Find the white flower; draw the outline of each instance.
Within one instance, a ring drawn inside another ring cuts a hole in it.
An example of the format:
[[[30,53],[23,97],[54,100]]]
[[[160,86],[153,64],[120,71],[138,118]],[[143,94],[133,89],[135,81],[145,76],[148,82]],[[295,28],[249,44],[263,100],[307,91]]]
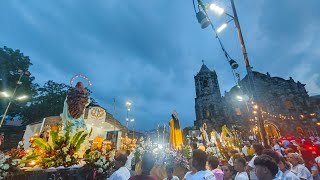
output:
[[[8,164],[4,164],[3,167],[4,170],[8,170],[9,169],[9,165]]]
[[[20,162],[20,159],[13,159],[12,161],[18,163],[16,162]]]
[[[96,171],[99,173],[103,173],[103,170],[104,169],[100,168]]]
[[[101,156],[101,152],[98,151],[97,154],[99,156]]]
[[[108,168],[108,164],[106,164],[102,167],[105,169],[107,169]]]
[[[21,163],[19,166],[19,168],[23,168],[25,165],[25,163]]]
[[[3,175],[3,177],[6,177],[8,174],[8,172],[4,172]]]
[[[66,162],[70,162],[71,160],[71,159],[70,155],[67,155],[66,158]]]
[[[67,149],[69,148],[65,147],[61,149],[63,150],[62,151],[65,153],[69,150]]]

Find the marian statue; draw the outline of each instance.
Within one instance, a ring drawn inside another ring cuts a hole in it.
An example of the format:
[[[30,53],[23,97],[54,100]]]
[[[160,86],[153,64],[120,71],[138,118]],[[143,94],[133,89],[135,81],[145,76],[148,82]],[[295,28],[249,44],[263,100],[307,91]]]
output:
[[[207,132],[207,126],[205,122],[202,127],[200,127],[201,136],[203,145],[209,145],[210,142],[209,139]]]
[[[75,133],[75,130],[80,129],[82,129],[87,130],[86,125],[84,118],[84,112],[85,108],[89,105],[90,101],[88,95],[88,93],[83,84],[84,83],[78,82],[75,87],[72,87],[72,88],[67,95],[66,99],[64,103],[63,113],[60,115],[62,119],[64,128],[65,131],[68,124],[72,125],[71,126],[71,133]]]
[[[175,111],[174,111],[171,116],[172,117],[169,123],[170,127],[170,143],[173,149],[178,149],[178,150],[182,148],[183,143],[182,134],[179,121],[177,112]]]

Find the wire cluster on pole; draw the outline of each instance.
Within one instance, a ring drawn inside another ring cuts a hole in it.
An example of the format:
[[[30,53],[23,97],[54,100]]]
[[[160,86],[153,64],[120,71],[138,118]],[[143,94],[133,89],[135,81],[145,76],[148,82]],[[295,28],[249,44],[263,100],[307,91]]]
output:
[[[236,10],[234,2],[234,0],[230,0],[232,8],[233,14],[233,16],[230,15],[226,13],[225,14],[231,17],[234,21],[238,34],[239,39],[246,68],[249,81],[249,88],[251,92],[252,98],[253,99],[257,102],[259,102],[258,97],[256,94],[255,89],[253,74],[249,61],[246,50],[244,40],[242,34],[241,29]],[[211,21],[207,13],[206,8],[202,1],[203,0],[197,0],[198,4],[198,13],[196,10],[195,4],[195,0],[193,0],[194,9],[197,17],[198,21],[203,29],[209,26],[210,25],[215,33],[221,47],[232,69],[237,69],[238,65],[235,61],[231,59],[229,55],[226,51],[218,35],[217,36],[217,31]],[[258,122],[260,127],[260,135],[262,140],[264,144],[268,144],[266,137],[266,132],[264,128],[262,117],[262,113],[259,111],[257,111]],[[220,14],[224,13],[224,10],[215,6],[215,9],[218,9]],[[234,71],[233,72],[234,76],[237,76]],[[238,84],[238,81],[235,82]]]

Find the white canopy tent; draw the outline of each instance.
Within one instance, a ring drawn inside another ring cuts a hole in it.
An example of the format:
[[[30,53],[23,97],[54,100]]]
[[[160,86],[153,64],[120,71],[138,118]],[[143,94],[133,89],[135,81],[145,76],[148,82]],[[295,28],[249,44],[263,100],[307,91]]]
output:
[[[41,129],[42,122],[37,123],[31,124],[30,124],[26,126],[26,129],[23,137],[24,141],[23,144],[24,142],[24,149],[29,149],[31,144],[30,144],[29,140],[31,136],[35,135],[36,133],[40,133],[40,129]]]

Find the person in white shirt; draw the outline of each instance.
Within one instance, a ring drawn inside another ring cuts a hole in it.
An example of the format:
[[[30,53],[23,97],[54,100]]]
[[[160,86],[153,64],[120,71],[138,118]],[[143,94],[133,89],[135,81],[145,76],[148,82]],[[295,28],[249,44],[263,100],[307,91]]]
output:
[[[301,179],[310,180],[312,180],[313,179],[311,174],[309,170],[303,165],[304,163],[304,162],[301,156],[297,153],[289,153],[288,156],[288,161],[292,164],[292,168],[291,171],[297,176]]]
[[[256,175],[259,180],[270,180],[274,179],[274,178],[277,173],[279,168],[278,168],[277,164],[274,160],[273,158],[268,155],[263,154],[260,156],[255,158],[254,163],[255,167],[255,171]]]
[[[246,160],[243,158],[237,158],[236,160],[235,158],[234,164],[234,168],[237,172],[236,177],[235,175],[235,180],[249,180],[249,178],[247,172],[245,170],[246,164]]]
[[[291,164],[282,157],[280,157],[280,162],[278,164],[279,169],[281,170],[282,174],[280,178],[282,180],[300,180],[295,174],[290,171],[291,169]]]
[[[249,171],[250,180],[258,180],[258,179],[255,173],[255,168],[254,161],[257,157],[261,155],[264,148],[262,145],[263,144],[256,143],[252,145],[253,152],[255,155],[250,161],[248,164],[247,169],[248,173]]]
[[[319,155],[316,159],[315,157],[315,161],[318,166],[319,170],[320,168],[320,157]]]
[[[176,176],[173,176],[173,172],[174,170],[172,166],[167,166],[166,168],[167,178],[163,179],[164,180],[178,180],[180,179]]]
[[[193,175],[198,171],[195,169],[195,168],[191,166],[191,171],[188,171],[185,175],[183,179],[184,180],[192,180]],[[189,162],[190,166],[192,163],[192,158]]]
[[[279,153],[280,156],[282,156],[281,149],[281,145],[280,147],[279,143],[277,139],[273,139],[273,145],[274,143],[273,150],[276,151],[278,153]]]
[[[238,151],[236,150],[230,150],[229,153],[230,158],[228,162],[231,166],[234,166],[234,159],[235,155],[239,154],[238,153]]]
[[[132,160],[134,156],[134,152],[130,152],[130,150],[126,150],[127,160],[125,166],[128,168],[129,172],[132,168],[132,164],[131,166],[132,163]]]
[[[184,180],[192,180],[193,175],[197,172],[196,171],[192,172],[194,171],[188,171],[185,175],[183,179]]]
[[[244,143],[242,150],[242,152],[244,156],[246,159],[247,161],[248,159],[248,154],[247,147]]]
[[[130,150],[126,150],[127,160],[125,166],[126,167],[127,167],[130,173],[130,176],[134,176],[134,171],[132,169],[132,160],[134,157],[134,155],[135,151],[130,152]]]
[[[192,180],[198,180],[202,179],[209,180],[215,180],[215,178],[212,172],[211,171],[206,169],[207,156],[206,152],[203,151],[199,149],[198,149],[194,151],[193,150],[192,165],[197,171],[193,176],[192,174]]]
[[[121,154],[118,155],[115,159],[115,166],[117,169],[117,171],[116,171],[112,174],[108,180],[128,180],[130,178],[130,174],[129,170],[125,166],[126,160],[127,162],[127,157],[126,155],[121,153]]]
[[[197,173],[193,175],[192,180],[198,180],[202,179],[209,180],[215,180],[215,178],[213,174],[210,170],[201,170],[203,171],[198,171]]]

